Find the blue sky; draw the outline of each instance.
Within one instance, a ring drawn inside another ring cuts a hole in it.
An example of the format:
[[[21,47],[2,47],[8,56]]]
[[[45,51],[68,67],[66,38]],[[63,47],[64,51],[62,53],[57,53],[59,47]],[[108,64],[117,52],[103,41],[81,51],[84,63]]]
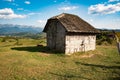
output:
[[[96,28],[115,29],[120,29],[120,0],[0,0],[0,24],[11,24],[28,25],[32,25],[32,26],[44,28],[45,25],[47,20],[48,19],[53,16],[58,15],[62,13],[68,13],[75,14],[82,18],[83,19],[88,22]]]

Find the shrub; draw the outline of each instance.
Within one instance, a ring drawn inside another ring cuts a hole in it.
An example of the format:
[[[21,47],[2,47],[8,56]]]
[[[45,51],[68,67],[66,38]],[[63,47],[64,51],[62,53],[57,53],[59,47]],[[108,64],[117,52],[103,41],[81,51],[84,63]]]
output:
[[[96,36],[97,40],[97,42],[96,40],[97,45],[102,45],[104,43],[108,44],[112,44],[114,40],[114,34],[110,31],[101,31],[101,34],[99,34]],[[112,36],[111,37],[111,35],[112,35]]]

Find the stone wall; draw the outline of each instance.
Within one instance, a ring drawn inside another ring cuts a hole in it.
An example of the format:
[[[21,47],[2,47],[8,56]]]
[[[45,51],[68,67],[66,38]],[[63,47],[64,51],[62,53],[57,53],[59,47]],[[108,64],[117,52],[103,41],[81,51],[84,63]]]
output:
[[[95,48],[96,40],[96,36],[94,35],[66,35],[66,42],[65,43],[66,47],[65,52],[66,54],[70,54],[71,52],[71,54],[75,52],[77,52],[84,51],[82,52],[92,50],[96,49]]]

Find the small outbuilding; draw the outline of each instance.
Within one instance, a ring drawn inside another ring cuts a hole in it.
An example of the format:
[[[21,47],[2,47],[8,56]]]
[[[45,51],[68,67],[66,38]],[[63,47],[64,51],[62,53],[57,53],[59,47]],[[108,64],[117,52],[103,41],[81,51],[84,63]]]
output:
[[[48,20],[44,29],[43,32],[46,32],[47,38],[47,47],[51,48],[49,49],[54,49],[54,50],[62,52],[66,54],[71,54],[75,52],[79,52],[83,51],[83,52],[91,50],[95,50],[96,46],[96,34],[100,32],[99,31],[95,29],[95,28],[85,21],[76,15],[65,13],[63,13],[57,16],[55,16],[49,19]]]

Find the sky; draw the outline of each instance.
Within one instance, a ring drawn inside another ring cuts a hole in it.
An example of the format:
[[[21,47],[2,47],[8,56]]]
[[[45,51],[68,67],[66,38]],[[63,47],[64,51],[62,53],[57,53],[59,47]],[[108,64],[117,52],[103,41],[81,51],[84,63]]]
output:
[[[78,15],[78,16],[92,25],[96,28],[105,29],[120,29],[120,0],[0,0],[0,24],[10,24],[27,25],[44,28],[45,24],[46,24],[47,20],[48,19],[54,16],[58,15],[62,13],[68,13]]]

